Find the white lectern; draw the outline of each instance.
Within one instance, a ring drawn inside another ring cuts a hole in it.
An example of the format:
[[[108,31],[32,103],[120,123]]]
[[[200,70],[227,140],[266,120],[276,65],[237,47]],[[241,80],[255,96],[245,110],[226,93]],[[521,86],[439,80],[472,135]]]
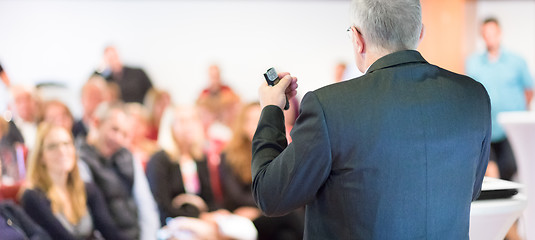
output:
[[[535,170],[535,112],[506,112],[498,114],[498,121],[504,128],[515,155],[518,171],[519,182],[524,185],[524,194],[526,194],[528,200],[528,204],[524,214],[524,224],[526,232],[526,239],[535,239],[535,229],[531,228],[535,225],[535,177],[533,177]]]

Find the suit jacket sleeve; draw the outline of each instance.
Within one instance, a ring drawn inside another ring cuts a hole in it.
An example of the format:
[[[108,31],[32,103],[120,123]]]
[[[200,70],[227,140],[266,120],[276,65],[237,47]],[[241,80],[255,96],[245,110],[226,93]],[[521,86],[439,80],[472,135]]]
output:
[[[291,144],[287,146],[283,113],[281,109],[275,106],[267,106],[263,109],[253,141],[253,158],[252,162],[253,190],[253,195],[259,208],[268,216],[276,216],[285,214],[313,200],[316,194],[328,177],[331,169],[332,157],[328,130],[323,110],[320,102],[314,93],[307,93],[303,99],[301,106],[301,112],[291,134],[293,140]]]
[[[479,197],[481,190],[483,179],[486,172],[487,167],[490,155],[491,133],[491,108],[490,99],[484,87],[480,84],[481,87],[485,93],[486,99],[486,107],[488,110],[484,119],[487,119],[483,126],[487,126],[485,137],[482,143],[480,158],[478,162],[478,165],[476,169],[476,178],[474,184],[472,197],[472,201],[476,200]]]

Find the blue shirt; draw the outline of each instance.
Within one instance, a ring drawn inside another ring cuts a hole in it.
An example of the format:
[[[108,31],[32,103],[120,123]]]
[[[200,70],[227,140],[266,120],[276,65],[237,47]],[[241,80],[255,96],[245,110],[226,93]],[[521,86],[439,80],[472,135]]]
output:
[[[525,90],[532,88],[532,80],[526,63],[523,58],[503,49],[500,49],[500,57],[495,61],[489,60],[487,51],[481,54],[475,54],[468,59],[466,66],[466,71],[469,76],[483,84],[487,91],[491,100],[492,134],[492,142],[500,141],[506,138],[504,130],[497,121],[497,116],[500,112],[511,111],[521,111],[526,109]]]

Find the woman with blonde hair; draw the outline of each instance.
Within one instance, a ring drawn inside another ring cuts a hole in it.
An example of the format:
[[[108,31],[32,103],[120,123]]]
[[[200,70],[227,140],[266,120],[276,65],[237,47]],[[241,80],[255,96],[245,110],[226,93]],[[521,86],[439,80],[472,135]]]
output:
[[[251,174],[252,146],[252,141],[261,112],[260,104],[257,102],[247,104],[243,107],[236,120],[234,125],[232,138],[221,156],[220,172],[225,208],[237,215],[250,219],[258,229],[258,240],[271,239],[302,239],[303,235],[303,218],[300,213],[295,212],[285,216],[272,218],[263,216],[260,211],[256,206],[251,190],[252,178]]]
[[[125,239],[116,228],[106,206],[104,199],[96,187],[90,184],[84,184],[80,176],[76,162],[76,155],[72,135],[68,129],[43,122],[38,128],[35,146],[29,158],[27,180],[27,184],[21,198],[21,204],[30,217],[48,232],[53,239],[99,239],[101,234],[105,239]]]
[[[172,135],[174,142],[174,146],[158,152],[151,157],[147,165],[146,170],[147,177],[151,189],[158,206],[162,225],[166,225],[166,218],[173,218],[178,216],[199,217],[201,213],[206,212],[213,209],[213,197],[206,158],[203,152],[204,134],[196,109],[190,106],[181,106],[174,109],[174,119],[171,128]]]

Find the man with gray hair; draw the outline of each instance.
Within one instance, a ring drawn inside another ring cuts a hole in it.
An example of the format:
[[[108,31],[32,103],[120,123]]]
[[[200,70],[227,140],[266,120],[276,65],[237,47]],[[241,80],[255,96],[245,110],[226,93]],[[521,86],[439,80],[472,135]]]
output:
[[[128,124],[126,124],[129,120],[122,103],[107,103],[103,102],[97,107],[92,117],[89,132],[86,141],[77,141],[77,147],[81,177],[87,182],[93,182],[103,194],[111,215],[121,232],[130,239],[149,240],[155,239],[157,232],[160,227],[159,216],[156,203],[151,192],[144,172],[140,162],[124,147],[128,130]]]
[[[471,201],[478,197],[489,156],[491,125],[489,98],[484,86],[468,77],[453,73],[430,64],[415,50],[424,33],[419,0],[356,0],[352,2],[350,33],[357,65],[364,75],[354,79],[330,85],[308,93],[303,97],[300,115],[291,133],[292,141],[288,146],[285,135],[283,111],[286,99],[296,95],[297,79],[288,73],[279,73],[280,82],[272,88],[264,83],[259,89],[262,113],[253,141],[252,153],[253,195],[260,209],[268,216],[282,215],[302,206],[306,206],[305,239],[468,239]]]

